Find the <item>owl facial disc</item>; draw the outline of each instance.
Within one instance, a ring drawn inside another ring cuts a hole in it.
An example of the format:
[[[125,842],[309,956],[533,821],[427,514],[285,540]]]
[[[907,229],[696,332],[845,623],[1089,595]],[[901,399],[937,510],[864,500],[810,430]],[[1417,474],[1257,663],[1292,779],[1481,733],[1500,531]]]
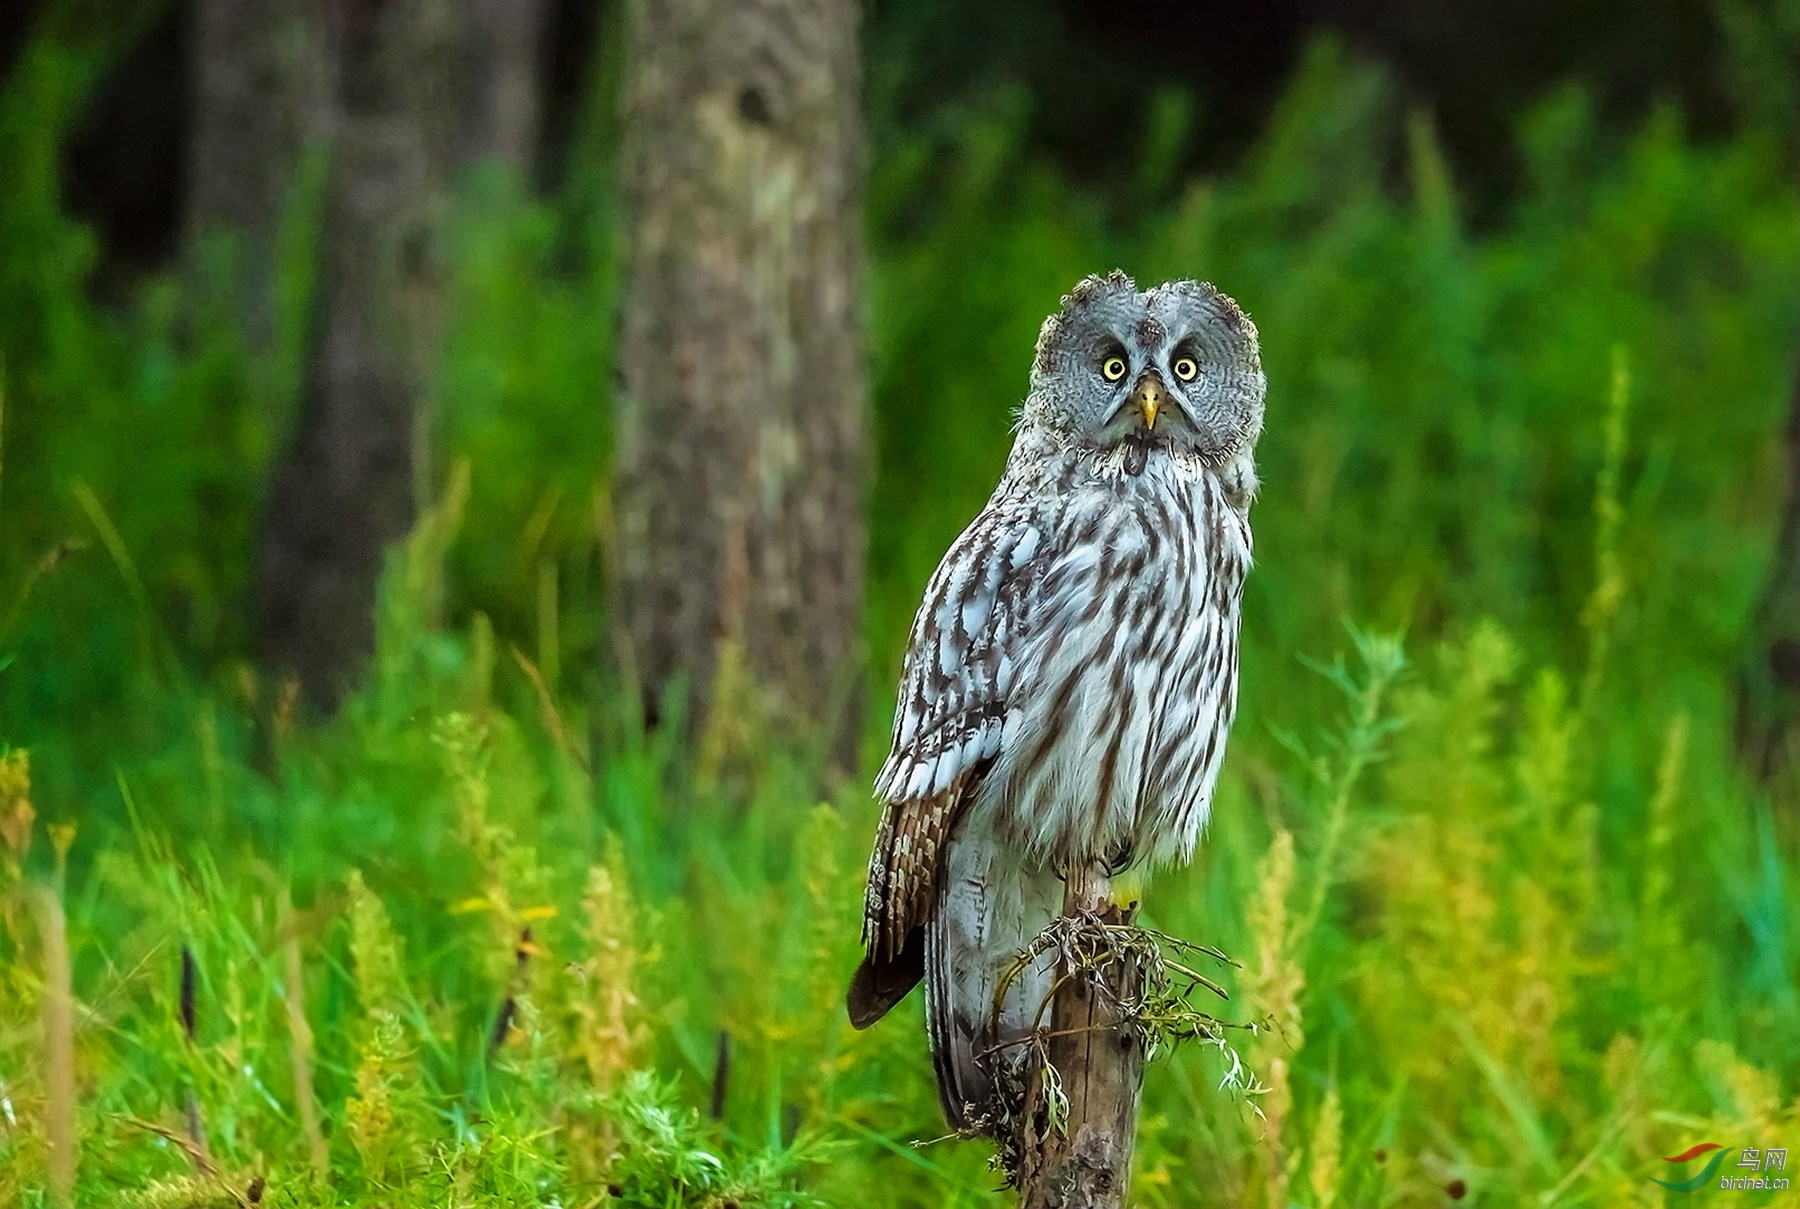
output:
[[[1208,283],[1180,279],[1140,291],[1129,276],[1118,271],[1080,281],[1042,327],[1032,368],[1030,392],[1021,415],[1021,431],[1056,448],[1098,454],[1143,442],[1152,457],[1170,453],[1192,456],[1217,469],[1250,454],[1261,431],[1266,387],[1255,326],[1233,300]]]

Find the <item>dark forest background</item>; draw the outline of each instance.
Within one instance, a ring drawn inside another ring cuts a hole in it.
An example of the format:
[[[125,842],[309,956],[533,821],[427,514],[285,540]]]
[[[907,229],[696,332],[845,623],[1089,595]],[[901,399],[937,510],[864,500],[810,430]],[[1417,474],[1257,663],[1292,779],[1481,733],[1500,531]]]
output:
[[[1735,9],[1693,0],[1580,4],[1471,2],[1448,5],[1392,0],[1238,5],[1154,1],[1132,5],[1014,0],[971,6],[940,0],[882,0],[867,7],[863,37],[870,78],[869,115],[879,138],[1014,88],[1032,97],[1021,150],[1047,159],[1082,185],[1117,195],[1137,165],[1159,95],[1177,91],[1194,112],[1189,133],[1168,164],[1173,178],[1228,169],[1254,144],[1311,38],[1326,31],[1386,68],[1401,99],[1431,112],[1464,200],[1480,221],[1493,222],[1523,185],[1524,161],[1513,135],[1522,116],[1555,86],[1579,82],[1612,132],[1631,131],[1656,104],[1674,104],[1699,138],[1725,136],[1773,98],[1747,91],[1739,41],[1757,38],[1756,5]],[[69,209],[96,229],[108,274],[123,275],[167,264],[179,251],[192,120],[191,5],[166,3],[131,12],[111,31],[91,31],[107,42],[107,59],[62,150],[62,182]],[[537,80],[543,112],[531,168],[536,189],[552,192],[567,180],[575,130],[592,81],[606,4],[555,0],[543,23]],[[47,0],[12,0],[0,22],[0,68],[12,65]]]

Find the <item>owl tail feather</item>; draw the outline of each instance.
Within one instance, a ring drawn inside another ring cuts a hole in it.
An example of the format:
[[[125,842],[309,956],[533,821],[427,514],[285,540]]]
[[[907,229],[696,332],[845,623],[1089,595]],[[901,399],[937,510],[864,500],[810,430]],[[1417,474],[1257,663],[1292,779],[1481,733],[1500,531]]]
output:
[[[890,958],[880,958],[873,951],[866,955],[852,978],[846,998],[847,1013],[854,1029],[865,1029],[877,1022],[905,997],[924,975],[925,961],[925,945],[922,929],[915,928],[908,936],[901,952]]]
[[[946,914],[937,910],[925,926],[911,931],[901,952],[890,959],[867,953],[852,978],[845,1001],[850,1023],[859,1030],[872,1026],[895,1006],[923,979],[926,983],[927,1030],[944,1113],[952,1129],[963,1130],[990,1094],[991,1082],[977,1061],[977,1038],[990,1035],[978,1004],[969,1002],[967,969],[960,979],[952,957],[953,946]]]
[[[970,971],[956,968],[950,917],[942,900],[926,926],[925,965],[927,1030],[942,1109],[949,1127],[959,1132],[969,1129],[975,1120],[984,1116],[993,1091],[992,1078],[977,1057],[991,1042],[990,1004],[970,1003]],[[976,978],[977,985],[986,986],[986,979]]]
[[[1000,857],[1001,847],[984,831],[958,835],[950,845],[936,906],[926,926],[925,961],[927,1024],[942,1106],[950,1126],[958,1131],[987,1130],[1002,1115],[996,1079],[1010,1084],[1023,1077],[1027,1050],[1020,1042],[1029,1036],[1052,981],[1055,957],[1048,953],[1024,968],[1017,968],[1019,955],[1052,920],[1063,894],[1059,879],[1010,856]]]
[[[1055,876],[1006,853],[982,823],[972,829],[965,820],[951,836],[924,925],[909,932],[899,954],[879,956],[879,945],[867,954],[852,979],[845,1001],[849,1019],[857,1029],[867,1028],[887,1014],[922,978],[926,985],[926,1022],[941,1104],[949,1125],[958,1132],[987,1130],[997,1116],[995,1080],[1022,1077],[1025,1049],[1017,1043],[1029,1036],[1052,981],[1054,957],[1048,953],[1023,969],[1016,968],[1018,956],[1054,917],[1062,900],[1062,884]]]

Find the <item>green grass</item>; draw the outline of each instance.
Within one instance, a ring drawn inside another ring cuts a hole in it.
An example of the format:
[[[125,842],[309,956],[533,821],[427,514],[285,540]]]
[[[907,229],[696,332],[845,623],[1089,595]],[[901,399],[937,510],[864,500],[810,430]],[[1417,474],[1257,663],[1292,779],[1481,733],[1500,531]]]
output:
[[[1469,230],[1426,118],[1404,111],[1378,72],[1325,43],[1310,54],[1260,146],[1226,179],[1162,180],[1154,144],[1130,213],[1017,153],[1024,100],[1001,89],[977,108],[883,135],[872,167],[870,315],[877,470],[870,503],[870,766],[876,761],[907,617],[933,564],[997,477],[1038,321],[1082,273],[1212,277],[1258,319],[1272,385],[1243,658],[1245,702],[1201,857],[1150,885],[1149,922],[1233,955],[1226,1018],[1273,1027],[1231,1039],[1258,1091],[1221,1090],[1234,1054],[1190,1044],[1150,1068],[1134,1197],[1143,1206],[1441,1205],[1460,1179],[1470,1204],[1661,1205],[1667,1156],[1702,1140],[1765,1148],[1800,1138],[1800,898],[1793,790],[1749,785],[1732,766],[1728,691],[1784,489],[1776,448],[1800,317],[1800,222],[1784,131],[1756,127],[1704,144],[1664,112],[1623,138],[1602,130],[1577,90],[1548,97],[1519,134],[1530,186],[1496,228]],[[389,568],[370,678],[335,722],[309,720],[246,663],[242,610],[264,477],[292,408],[294,333],[258,354],[235,331],[221,245],[110,310],[86,298],[93,239],[59,211],[53,155],[90,71],[83,50],[42,37],[0,91],[0,157],[21,169],[0,199],[0,344],[6,393],[0,539],[0,835],[0,1204],[47,1204],[48,1138],[71,1105],[80,1141],[76,1203],[165,1205],[266,1204],[1003,1205],[982,1145],[934,1140],[941,1130],[916,1002],[867,1034],[848,1029],[839,995],[856,958],[860,872],[876,816],[865,785],[725,727],[705,764],[625,718],[597,667],[611,263],[603,239],[571,240],[593,201],[532,201],[495,176],[471,178],[457,200],[454,304],[442,373],[443,497]],[[53,1078],[42,1021],[58,1018],[46,893],[66,908],[75,1080]],[[290,239],[299,265],[311,232],[300,197]]]

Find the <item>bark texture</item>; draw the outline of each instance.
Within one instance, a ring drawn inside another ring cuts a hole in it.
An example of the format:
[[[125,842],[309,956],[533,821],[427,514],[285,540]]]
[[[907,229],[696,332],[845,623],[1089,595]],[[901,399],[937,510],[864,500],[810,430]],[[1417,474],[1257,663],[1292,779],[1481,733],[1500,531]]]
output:
[[[864,544],[860,502],[865,475],[864,374],[859,317],[861,140],[856,0],[632,0],[627,27],[623,163],[629,261],[621,332],[616,481],[615,643],[654,723],[669,684],[686,678],[692,717],[702,718],[715,691],[732,697],[720,710],[754,707],[781,726],[834,722],[843,749],[861,608]]]
[[[1069,1105],[1066,1129],[1058,1131],[1049,1123],[1042,1079],[1035,1069],[1028,1074],[1018,1177],[1021,1209],[1118,1209],[1126,1204],[1144,1062],[1141,1044],[1119,1028],[1120,1017],[1109,1001],[1133,999],[1138,995],[1137,971],[1127,963],[1116,963],[1107,993],[1100,993],[1086,980],[1078,977],[1062,982],[1052,1003],[1050,1033],[1046,1043],[1047,1060],[1058,1074]],[[1066,882],[1064,916],[1073,919],[1092,912],[1108,924],[1129,923],[1129,913],[1111,902],[1109,881],[1102,866],[1071,870]]]
[[[539,62],[546,22],[549,17],[547,0],[469,0],[473,19],[470,102],[466,155],[491,159],[522,169],[530,167],[535,156],[539,128],[541,101]]]
[[[1800,379],[1797,375],[1784,442],[1789,477],[1788,492],[1776,544],[1738,678],[1737,709],[1737,746],[1742,763],[1750,773],[1764,782],[1793,767],[1800,748]]]
[[[375,595],[386,547],[406,534],[430,482],[430,388],[442,329],[445,284],[438,230],[452,176],[468,159],[486,155],[523,165],[534,140],[536,96],[531,66],[543,12],[541,0],[471,5],[450,0],[341,0],[335,12],[331,164],[326,190],[317,312],[296,437],[276,476],[266,527],[258,589],[260,652],[266,664],[297,676],[315,703],[332,706],[373,648]]]
[[[238,279],[245,319],[254,345],[265,346],[271,336],[275,247],[280,220],[297,184],[297,172],[307,151],[325,146],[332,130],[336,62],[329,8],[318,0],[197,0],[192,9],[192,67],[195,104],[186,195],[186,223],[194,235],[230,228],[238,237]]]

